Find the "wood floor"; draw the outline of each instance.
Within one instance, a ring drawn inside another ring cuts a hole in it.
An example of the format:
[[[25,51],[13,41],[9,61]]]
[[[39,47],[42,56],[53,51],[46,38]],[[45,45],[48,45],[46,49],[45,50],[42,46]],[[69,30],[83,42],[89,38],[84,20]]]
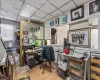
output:
[[[52,72],[50,72],[47,70],[46,69],[43,75],[42,73],[42,69],[40,70],[39,66],[36,66],[36,67],[32,69],[27,72],[22,72],[16,75],[18,76],[16,76],[17,80],[18,80],[23,77],[30,76],[30,79],[33,80],[62,80],[57,74],[55,69],[52,69]]]

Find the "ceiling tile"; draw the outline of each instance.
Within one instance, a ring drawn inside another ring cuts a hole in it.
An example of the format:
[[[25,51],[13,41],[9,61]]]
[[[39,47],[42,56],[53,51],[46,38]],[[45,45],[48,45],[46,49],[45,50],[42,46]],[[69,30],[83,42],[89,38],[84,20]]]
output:
[[[52,16],[50,15],[47,16],[43,19],[49,20],[55,17]]]
[[[39,11],[36,12],[35,15],[41,17],[43,17],[47,15],[45,12],[39,10]]]
[[[23,2],[19,0],[1,0],[2,3],[6,5],[9,5],[16,8],[20,9],[22,5]]]
[[[75,2],[78,6],[83,4],[91,0],[74,0]]]
[[[0,15],[3,15],[3,13],[1,9],[0,11]]]
[[[24,3],[20,13],[20,16],[28,17],[28,18],[32,16],[37,10],[37,9],[25,3]]]
[[[37,8],[40,8],[42,4],[43,4],[47,1],[45,0],[25,0],[25,2]]]
[[[3,18],[3,14],[1,10],[0,11],[0,18]]]
[[[66,3],[70,1],[71,0],[49,0],[49,2],[50,2],[54,5],[59,8],[60,7]]]
[[[59,10],[57,10],[54,12],[50,14],[54,16],[58,16],[63,13]]]
[[[16,18],[6,17],[4,17],[5,19],[12,20],[16,21]]]
[[[32,16],[31,19],[34,20],[40,20],[41,18],[36,16]]]
[[[0,2],[0,10],[2,10],[2,4]]]
[[[46,22],[48,20],[43,19],[39,20],[42,22]]]
[[[29,19],[23,16],[18,16],[17,21],[20,21],[27,20]]]
[[[19,10],[14,8],[10,6],[2,5],[4,11],[10,12],[14,14],[18,14],[19,12]]]
[[[10,18],[15,19],[17,18],[17,15],[10,13],[6,12],[2,12],[4,13],[4,17],[8,18],[6,17]]]
[[[55,10],[57,9],[48,2],[40,9],[43,10],[45,12],[50,13]]]
[[[60,8],[60,10],[63,10],[61,11],[66,12],[76,7],[76,6],[72,0],[71,2],[70,2],[66,5]]]
[[[2,14],[1,16],[0,14],[0,18],[3,18]]]

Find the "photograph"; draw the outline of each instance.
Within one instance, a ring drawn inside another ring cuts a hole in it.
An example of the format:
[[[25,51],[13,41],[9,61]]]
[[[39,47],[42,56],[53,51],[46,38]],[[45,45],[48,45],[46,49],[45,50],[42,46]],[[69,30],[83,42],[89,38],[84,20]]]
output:
[[[50,27],[54,26],[54,20],[51,20],[50,23]]]
[[[51,44],[56,44],[57,43],[56,38],[57,30],[53,28],[51,30]]]
[[[80,46],[89,46],[89,38],[90,40],[89,35],[89,29],[85,29],[81,30],[75,30],[69,31],[69,37],[68,35],[69,39],[69,43],[73,45]]]
[[[100,12],[100,0],[96,0],[90,3],[89,4],[89,15],[99,12]]]
[[[72,10],[71,11],[71,20],[73,21],[79,19],[84,18],[84,6],[82,6],[84,5],[80,6]]]
[[[32,29],[31,27],[30,32],[33,32],[33,28]]]
[[[62,18],[62,24],[68,23],[67,22],[67,15],[63,15]]]
[[[55,26],[59,25],[59,18],[56,18],[55,21]]]

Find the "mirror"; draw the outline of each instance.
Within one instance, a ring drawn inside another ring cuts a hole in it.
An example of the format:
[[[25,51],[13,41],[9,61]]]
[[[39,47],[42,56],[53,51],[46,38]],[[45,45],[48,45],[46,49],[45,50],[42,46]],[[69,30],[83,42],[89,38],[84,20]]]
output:
[[[22,25],[22,31],[23,33],[22,34],[23,44],[30,44],[34,43],[35,40],[38,40],[43,39],[43,29],[44,31],[43,26],[39,25],[39,24],[27,22],[23,22]]]

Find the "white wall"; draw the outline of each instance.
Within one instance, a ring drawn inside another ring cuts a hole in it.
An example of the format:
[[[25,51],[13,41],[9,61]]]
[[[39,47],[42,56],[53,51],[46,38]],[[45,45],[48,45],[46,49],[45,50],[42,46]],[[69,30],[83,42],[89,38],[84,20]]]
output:
[[[98,30],[99,34],[98,36],[100,36],[100,11],[99,13],[92,14],[94,15],[89,15],[89,3],[85,3],[87,4],[84,4],[84,18],[78,20],[72,21],[71,22],[71,18],[70,11],[65,13],[66,14],[62,14],[61,16],[58,16],[60,20],[60,22],[59,26],[55,26],[51,27],[50,26],[49,22],[50,24],[50,20],[46,22],[45,22],[44,26],[45,24],[45,31],[46,29],[45,34],[45,39],[50,38],[51,38],[49,32],[50,34],[50,28],[56,27],[54,28],[68,24],[72,24],[75,23],[86,20],[89,20],[90,18],[99,17],[99,32]],[[62,16],[62,15],[67,15],[67,17],[68,19],[66,24],[62,24],[61,22],[62,18],[61,20]],[[100,50],[100,43],[99,41],[99,48]],[[53,20],[56,18],[57,18],[56,16]],[[99,40],[100,41],[100,37],[99,38],[98,42]],[[89,24],[86,25],[89,26]]]

